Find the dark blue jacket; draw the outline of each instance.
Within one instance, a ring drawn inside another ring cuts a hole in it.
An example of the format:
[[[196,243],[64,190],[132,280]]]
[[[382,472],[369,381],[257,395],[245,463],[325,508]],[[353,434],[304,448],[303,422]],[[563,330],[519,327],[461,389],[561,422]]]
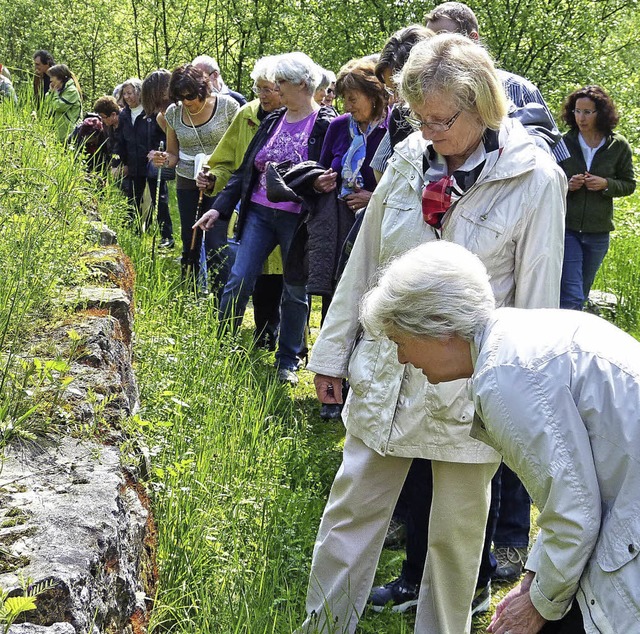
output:
[[[226,186],[217,196],[213,206],[220,214],[223,219],[228,220],[231,216],[237,203],[241,200],[236,230],[236,238],[240,239],[246,217],[246,211],[250,202],[251,194],[259,178],[259,173],[254,164],[256,156],[265,144],[275,126],[285,114],[287,108],[280,108],[268,114],[261,123],[246,152],[241,166],[233,173]],[[321,151],[325,135],[331,121],[335,116],[335,111],[331,108],[321,107],[308,141],[308,161],[318,161]]]
[[[160,141],[164,142],[166,148],[166,136],[156,121],[155,115],[148,116],[144,111],[137,117],[134,124],[132,120],[130,107],[126,106],[119,114],[119,123],[116,133],[116,142],[117,152],[122,163],[128,167],[128,176],[133,177],[146,176],[148,160],[147,155],[149,151],[158,149]]]

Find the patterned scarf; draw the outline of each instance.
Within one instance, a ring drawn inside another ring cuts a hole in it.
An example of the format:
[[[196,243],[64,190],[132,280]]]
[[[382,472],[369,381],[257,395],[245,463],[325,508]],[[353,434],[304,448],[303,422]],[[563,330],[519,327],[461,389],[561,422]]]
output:
[[[460,168],[451,175],[447,174],[447,168],[445,159],[438,155],[430,145],[424,157],[425,185],[422,195],[422,209],[424,221],[437,229],[441,229],[443,217],[450,207],[468,192],[479,179],[483,173],[487,173],[494,166],[501,154],[503,149],[499,144],[499,136],[497,131],[487,129],[481,142],[473,153]]]
[[[344,198],[358,189],[362,188],[364,184],[364,179],[360,173],[366,156],[366,141],[371,132],[381,124],[381,121],[375,121],[370,123],[364,133],[360,129],[359,125],[351,115],[349,122],[349,130],[352,140],[350,145],[342,160],[342,186],[339,198]]]

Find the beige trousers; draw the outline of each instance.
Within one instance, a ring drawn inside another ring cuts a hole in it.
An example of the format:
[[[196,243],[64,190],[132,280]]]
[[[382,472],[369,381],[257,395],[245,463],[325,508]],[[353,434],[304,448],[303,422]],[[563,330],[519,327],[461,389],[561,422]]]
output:
[[[353,634],[370,592],[389,522],[412,459],[380,455],[368,447],[359,439],[347,434],[343,454],[343,461],[334,481],[322,518],[314,549],[306,605],[307,617],[298,634]],[[421,587],[415,627],[416,634],[461,634],[470,632],[470,609],[476,585],[490,498],[490,481],[499,464],[466,464],[433,461],[433,499],[430,517],[428,551]]]

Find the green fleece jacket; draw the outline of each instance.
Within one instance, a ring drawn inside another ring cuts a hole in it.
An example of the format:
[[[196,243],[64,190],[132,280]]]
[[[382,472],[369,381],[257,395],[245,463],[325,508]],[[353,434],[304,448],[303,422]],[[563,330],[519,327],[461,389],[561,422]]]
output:
[[[61,91],[54,90],[50,90],[45,97],[45,103],[49,111],[52,115],[58,138],[61,142],[65,142],[69,135],[81,118],[82,111],[81,98],[73,79],[69,79]]]
[[[566,229],[587,233],[605,233],[613,230],[613,198],[627,196],[633,193],[636,185],[632,160],[632,152],[628,142],[622,135],[613,132],[606,137],[604,145],[595,152],[589,173],[607,179],[607,189],[600,191],[589,191],[584,186],[573,192],[569,191],[567,196]],[[588,172],[579,142],[578,129],[572,129],[563,136],[571,156],[560,164],[569,180],[573,175]]]

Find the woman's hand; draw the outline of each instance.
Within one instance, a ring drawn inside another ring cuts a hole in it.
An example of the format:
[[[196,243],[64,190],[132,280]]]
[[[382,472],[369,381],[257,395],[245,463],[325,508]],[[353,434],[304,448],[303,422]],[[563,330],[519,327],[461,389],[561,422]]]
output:
[[[334,190],[336,187],[337,177],[337,173],[330,168],[327,170],[316,179],[313,184],[313,188],[316,192],[321,193],[327,193]]]
[[[320,402],[324,404],[342,404],[342,379],[337,377],[333,377],[326,375],[316,374],[314,378],[314,383],[317,396]]]
[[[568,187],[569,191],[576,191],[582,187],[585,183],[585,174],[575,174],[569,179],[568,183]]]
[[[169,166],[168,165],[169,154],[167,152],[163,152],[152,150],[147,155],[148,160],[152,161],[154,165],[158,168]]]
[[[593,175],[588,172],[584,174],[584,183],[586,187],[590,191],[600,191],[605,190],[608,186],[608,182],[606,178],[601,177]]]
[[[355,212],[366,207],[367,206],[372,195],[372,192],[362,189],[356,189],[353,193],[346,196],[345,200],[348,206],[351,210]]]
[[[196,184],[198,189],[202,190],[206,193],[212,192],[215,184],[215,176],[211,174],[204,170],[203,170],[198,173],[196,180]]]
[[[528,572],[521,583],[510,591],[498,605],[487,631],[493,634],[537,634],[547,622],[536,609],[531,602],[529,589],[534,577],[533,573]]]
[[[220,213],[214,209],[209,209],[191,228],[199,228],[204,231],[211,229],[220,216]]]

